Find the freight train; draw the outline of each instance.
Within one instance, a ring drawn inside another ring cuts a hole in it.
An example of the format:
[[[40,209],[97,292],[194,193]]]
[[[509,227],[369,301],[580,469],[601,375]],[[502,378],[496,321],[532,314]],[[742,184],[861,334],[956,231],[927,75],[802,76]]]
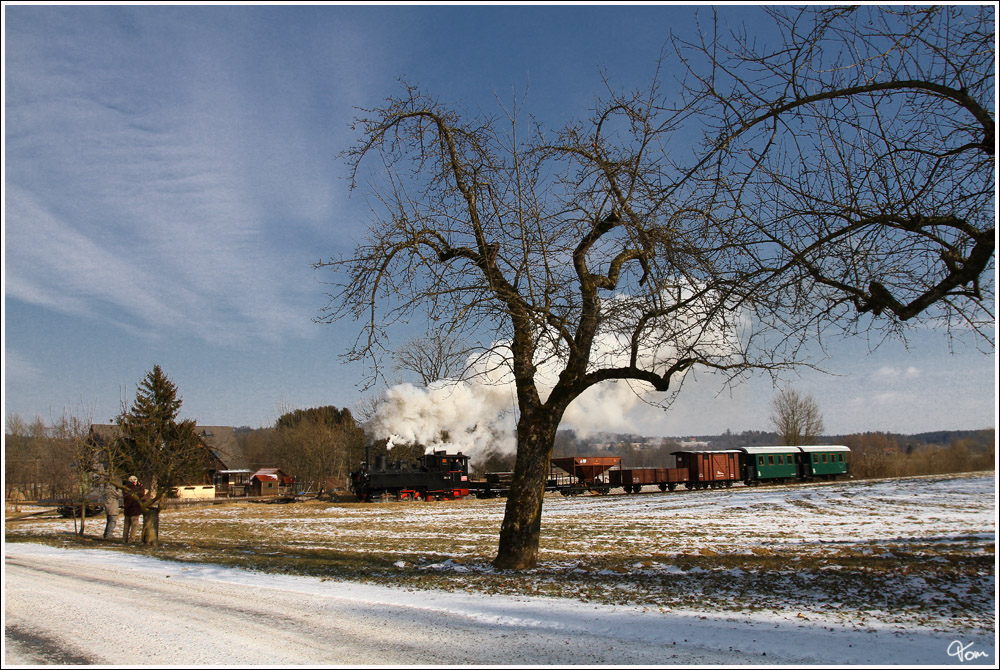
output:
[[[849,475],[849,447],[837,445],[795,447],[781,446],[751,447],[729,450],[682,450],[673,452],[674,462],[668,467],[623,468],[619,456],[565,457],[552,459],[545,489],[568,496],[586,493],[606,494],[620,488],[626,493],[638,493],[646,487],[655,487],[662,491],[673,491],[680,485],[689,490],[729,487],[738,482],[751,487],[761,484],[836,478]],[[413,463],[402,461],[389,462],[383,455],[370,458],[350,478],[351,489],[359,501],[390,500],[437,500],[458,499],[473,495],[480,498],[502,497],[508,495],[512,473],[487,473],[483,479],[473,479],[469,473],[469,457],[461,453],[449,454],[444,451],[437,451],[423,456]]]

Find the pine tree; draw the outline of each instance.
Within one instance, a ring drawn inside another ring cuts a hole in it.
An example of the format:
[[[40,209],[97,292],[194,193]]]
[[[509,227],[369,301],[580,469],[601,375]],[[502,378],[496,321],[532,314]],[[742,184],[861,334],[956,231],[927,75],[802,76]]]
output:
[[[194,420],[178,420],[182,401],[178,394],[176,385],[168,378],[158,364],[140,382],[133,405],[116,418],[120,437],[109,446],[109,462],[112,472],[123,478],[135,475],[148,493],[140,503],[143,515],[142,540],[144,544],[157,544],[160,504],[164,496],[181,484],[189,484],[203,476],[211,454],[198,437]]]

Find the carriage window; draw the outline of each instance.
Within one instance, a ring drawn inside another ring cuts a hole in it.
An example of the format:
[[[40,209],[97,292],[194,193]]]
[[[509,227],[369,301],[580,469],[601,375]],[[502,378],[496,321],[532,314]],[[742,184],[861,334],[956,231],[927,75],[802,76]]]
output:
[[[838,454],[838,460],[839,462],[843,462],[844,460],[844,455],[842,454]]]
[[[765,464],[765,460],[763,455],[762,455],[760,456],[759,457],[759,465],[763,466]]]
[[[769,455],[768,458],[768,464],[770,465],[774,465],[774,457],[773,455]]]
[[[819,455],[817,454],[813,454],[813,463],[819,463]]]
[[[823,463],[827,463],[827,454],[823,453],[825,454],[822,454],[822,461]]]

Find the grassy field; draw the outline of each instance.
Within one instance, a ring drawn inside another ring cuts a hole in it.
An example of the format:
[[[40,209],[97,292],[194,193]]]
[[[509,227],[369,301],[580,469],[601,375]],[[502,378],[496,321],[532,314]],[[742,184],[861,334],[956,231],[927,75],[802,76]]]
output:
[[[90,520],[86,538],[73,535],[73,520],[7,514],[6,541],[38,541],[65,546],[148,553],[165,559],[220,564],[254,570],[397,585],[409,589],[437,589],[563,597],[603,603],[639,605],[664,609],[741,613],[758,612],[859,625],[926,626],[941,630],[993,630],[995,626],[995,480],[993,473],[667,493],[546,498],[539,568],[521,573],[495,571],[491,565],[504,508],[503,500],[362,504],[313,501],[287,504],[233,503],[166,509],[161,516],[161,547],[150,549],[101,540],[102,519]]]

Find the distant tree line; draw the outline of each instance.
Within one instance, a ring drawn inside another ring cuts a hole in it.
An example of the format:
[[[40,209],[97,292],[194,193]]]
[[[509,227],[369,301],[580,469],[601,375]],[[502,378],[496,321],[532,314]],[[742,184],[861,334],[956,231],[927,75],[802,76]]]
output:
[[[262,467],[278,467],[298,480],[299,484],[308,490],[317,492],[326,487],[328,479],[345,480],[350,472],[364,459],[365,434],[348,408],[339,409],[333,405],[314,408],[292,410],[280,416],[272,427],[239,430],[234,434],[253,470]]]
[[[995,470],[995,429],[967,433],[966,437],[957,437],[947,444],[928,444],[881,432],[846,435],[841,442],[851,448],[851,472],[857,478],[881,478]]]
[[[4,470],[5,500],[29,500],[69,498],[78,496],[81,482],[79,463],[82,439],[86,433],[87,426],[81,430],[81,421],[65,415],[48,426],[40,417],[36,417],[29,423],[16,413],[6,416],[4,443]]]
[[[255,429],[243,426],[234,431],[251,468],[278,467],[295,476],[309,490],[317,491],[331,478],[344,481],[365,457],[366,435],[349,410],[330,406],[286,412],[270,427]],[[995,466],[995,429],[975,431],[943,431],[910,435],[875,432],[819,437],[822,443],[843,444],[851,448],[851,471],[855,478],[895,477],[993,470]],[[29,423],[16,414],[6,416],[4,478],[6,500],[71,499],[80,496],[81,478],[77,466],[80,455],[81,421],[66,416],[48,425],[38,416]],[[672,453],[682,448],[677,440],[628,434],[600,434],[582,437],[572,430],[562,430],[557,434],[553,456],[618,455],[626,467],[650,467],[672,462]],[[780,444],[777,433],[754,430],[693,437],[713,449]],[[473,473],[512,471],[515,454],[497,449],[486,453],[472,462]],[[410,460],[423,451],[420,445],[398,445],[386,453],[384,445],[374,445],[391,460]]]

